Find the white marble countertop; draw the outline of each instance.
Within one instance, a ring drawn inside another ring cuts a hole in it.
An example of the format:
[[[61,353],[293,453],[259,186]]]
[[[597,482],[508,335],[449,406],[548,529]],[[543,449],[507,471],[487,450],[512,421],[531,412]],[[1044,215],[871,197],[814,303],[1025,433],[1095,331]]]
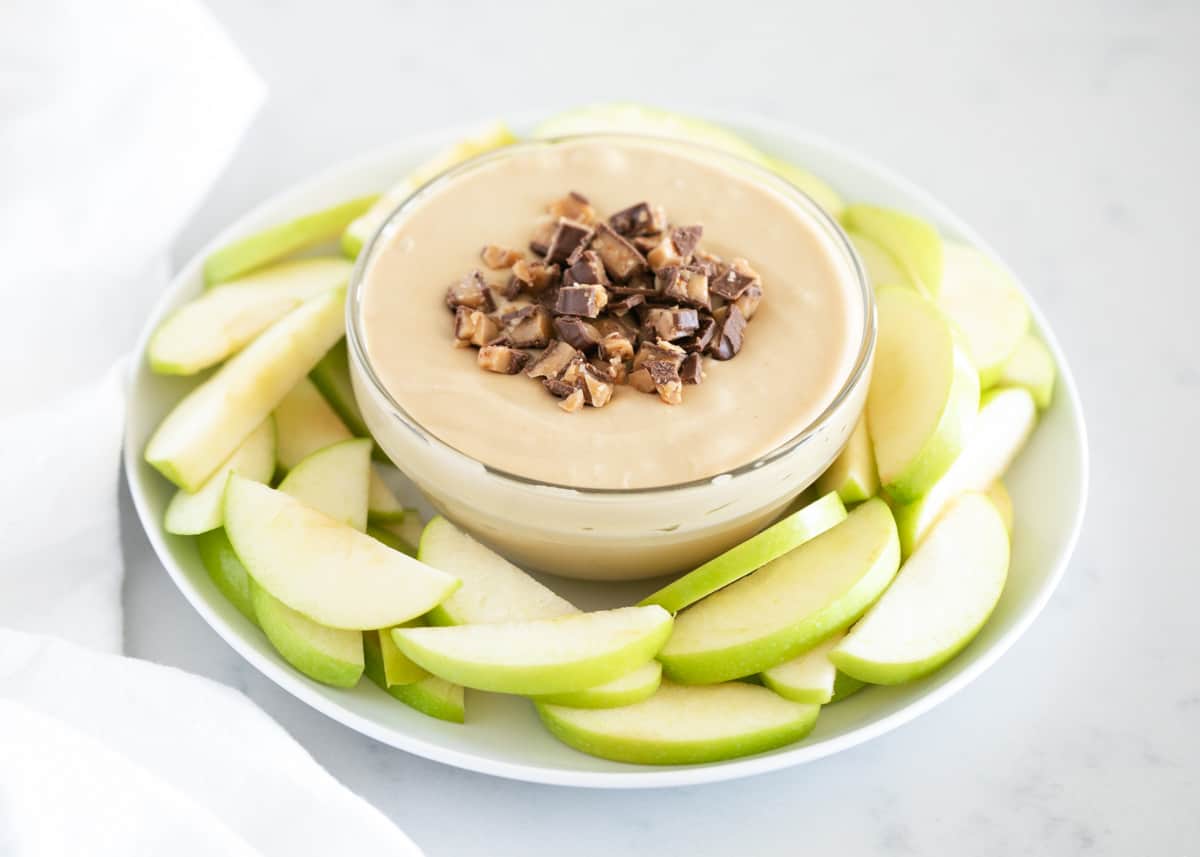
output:
[[[541,3],[209,2],[271,87],[271,98],[232,165],[176,245],[178,261],[254,202],[343,157],[416,131],[491,115],[618,97],[754,112],[805,126],[881,160],[928,188],[978,228],[1018,271],[1053,321],[1079,377],[1092,440],[1093,487],[1085,533],[1066,580],[1039,621],[998,665],[955,698],[895,733],[806,767],[732,783],[656,792],[593,792],[520,784],[443,767],[373,742],[307,709],[242,662],[191,610],[155,560],[124,498],[127,650],[215,678],[246,691],[337,776],[401,824],[432,857],[464,854],[537,855],[841,853],[846,854],[1194,854],[1200,838],[1200,649],[1196,617],[1200,588],[1195,531],[1197,459],[1192,451],[1200,432],[1200,290],[1194,281],[1200,186],[1200,17],[1195,2],[987,2],[767,4],[689,3]]]

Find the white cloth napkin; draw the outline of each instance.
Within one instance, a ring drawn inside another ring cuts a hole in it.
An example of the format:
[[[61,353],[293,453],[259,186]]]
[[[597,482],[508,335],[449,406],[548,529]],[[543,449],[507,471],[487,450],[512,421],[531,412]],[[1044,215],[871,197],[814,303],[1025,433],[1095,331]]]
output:
[[[7,857],[174,855],[240,855],[420,854],[385,817],[334,781],[298,744],[247,699],[229,688],[173,669],[122,657],[117,487],[125,373],[121,359],[166,277],[166,247],[228,159],[264,97],[264,87],[206,11],[192,0],[6,0],[0,7],[0,362],[0,663],[0,855]]]

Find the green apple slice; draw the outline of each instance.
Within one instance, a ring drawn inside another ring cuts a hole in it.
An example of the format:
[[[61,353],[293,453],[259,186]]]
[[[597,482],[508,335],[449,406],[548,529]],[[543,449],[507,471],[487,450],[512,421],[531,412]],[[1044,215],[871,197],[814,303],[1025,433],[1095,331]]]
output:
[[[217,364],[241,349],[272,324],[307,300],[334,288],[346,285],[352,265],[342,258],[331,257],[300,260],[271,267],[212,289],[176,310],[157,328],[148,345],[147,356],[151,369],[160,374],[191,375]]]
[[[943,277],[943,243],[937,230],[931,223],[901,212],[867,204],[854,204],[846,207],[841,216],[842,223],[847,230],[873,241],[890,256],[926,296],[935,297],[940,293]]]
[[[775,560],[843,521],[846,517],[846,509],[836,493],[829,493],[778,522],[755,536],[736,546],[643,599],[640,604],[657,604],[672,612],[677,612]]]
[[[235,471],[246,478],[261,482],[268,482],[274,473],[275,455],[275,433],[273,421],[268,417],[254,429],[223,465],[194,494],[179,488],[168,505],[164,517],[164,528],[167,532],[184,535],[200,534],[220,527],[222,523],[224,490],[230,473]]]
[[[417,548],[397,533],[398,526],[386,524],[368,524],[367,533],[389,547],[415,558],[417,557]],[[417,515],[415,509],[406,509],[404,522],[400,526],[406,524]]]
[[[838,671],[829,658],[829,653],[845,635],[838,633],[797,657],[765,670],[761,675],[763,684],[785,698],[798,702],[816,704],[824,704],[832,700]]]
[[[844,504],[855,504],[866,500],[878,494],[880,488],[873,448],[870,438],[865,415],[862,415],[843,450],[816,483],[817,489],[820,493],[836,492]]]
[[[356,685],[364,670],[363,635],[361,631],[331,628],[320,624],[287,606],[251,580],[250,586],[253,604],[258,623],[274,647],[292,666],[313,680],[336,687],[352,687]]]
[[[237,556],[224,530],[219,528],[196,535],[196,543],[203,566],[218,590],[251,622],[258,624],[251,593],[251,580],[245,568]]]
[[[986,389],[997,382],[1006,363],[1026,335],[1030,321],[1030,315],[1023,295],[1011,278],[991,260],[973,247],[948,241],[944,245],[944,269],[942,287],[937,303],[963,334],[969,354],[980,375],[982,387]]]
[[[652,659],[670,633],[673,617],[659,606],[621,608],[532,621],[422,628],[397,628],[391,633],[402,652],[426,670],[456,684],[488,691],[533,695],[579,691],[602,684],[626,674]]]
[[[862,262],[871,285],[875,289],[886,287],[899,287],[920,290],[909,275],[883,247],[873,240],[855,232],[847,230],[847,235],[850,239]]]
[[[204,267],[205,282],[210,285],[235,279],[251,271],[281,259],[289,254],[338,237],[349,224],[369,209],[377,200],[376,195],[359,198],[279,224],[240,239],[214,252],[206,259]]]
[[[370,680],[390,695],[409,706],[425,714],[448,722],[465,723],[465,697],[463,688],[434,676],[427,675],[409,684],[389,685],[387,681],[386,666],[381,648],[383,639],[388,630],[368,631],[364,633],[365,672]]]
[[[984,493],[997,509],[1011,539],[1014,523],[1014,508],[1012,498],[1003,480],[997,479]]]
[[[376,633],[382,661],[384,679],[388,687],[412,684],[431,675],[413,662],[399,650],[391,636],[390,629],[382,629]],[[412,620],[404,626],[419,626],[419,620]],[[374,632],[365,632],[370,635]]]
[[[981,494],[966,494],[955,501],[900,571],[894,583],[829,656],[838,669],[858,679],[875,684],[897,684],[927,675],[951,659],[977,635],[996,605],[1005,584],[1009,562],[1009,539],[1000,515],[988,499]]]
[[[893,508],[900,537],[903,557],[910,555],[948,505],[962,493],[986,491],[1006,470],[1024,445],[1036,424],[1037,412],[1032,396],[1023,388],[1006,388],[987,394],[984,398],[967,444],[949,469],[919,500]]]
[[[887,287],[877,294],[878,334],[874,367],[867,403],[867,420],[880,480],[888,494],[901,503],[918,499],[946,472],[965,445],[979,405],[979,376],[957,339],[953,327],[933,303],[908,290]]]
[[[344,339],[332,347],[313,368],[310,377],[313,382],[344,423],[355,436],[369,437],[370,433],[363,418],[355,397],[349,371],[349,362],[347,346]]]
[[[661,684],[662,672],[661,665],[656,661],[651,661],[627,674],[597,687],[572,692],[534,696],[534,702],[578,708],[611,708],[629,705],[640,702],[654,694]]]
[[[1039,409],[1046,409],[1052,401],[1056,372],[1054,360],[1046,346],[1032,334],[1026,334],[1002,368],[997,383],[1003,386],[1020,386],[1030,391]]]
[[[755,674],[801,654],[856,621],[892,580],[899,563],[899,544],[891,512],[882,500],[875,498],[860,505],[841,523],[748,576],[719,591],[678,615],[674,631],[658,656],[669,679],[686,684],[712,684]]]
[[[402,523],[406,517],[408,511],[379,472],[379,466],[372,465],[370,473],[368,503],[369,519],[374,523]],[[371,446],[372,454],[375,448],[373,440]]]
[[[323,625],[335,628],[374,629],[396,625],[423,614],[449,596],[460,585],[458,580],[392,549],[373,538],[339,522],[280,491],[233,475],[230,479],[225,498],[225,528],[237,554],[257,584],[294,609]]]
[[[743,682],[687,687],[664,681],[656,693],[644,701],[620,708],[586,709],[544,704],[536,706],[546,728],[563,743],[589,755],[620,762],[667,765],[714,762],[763,752],[802,740],[813,728],[821,707],[789,701],[764,688]]]
[[[213,376],[187,394],[164,419],[148,442],[145,459],[179,487],[195,492],[269,414],[288,392],[344,333],[345,290],[339,287],[309,300],[267,329],[257,339],[222,366]]]
[[[842,672],[838,671],[835,678],[833,692],[828,704],[833,704],[843,700],[853,695],[868,685],[867,683],[846,674]]]
[[[428,619],[432,625],[456,625],[511,622],[552,618],[578,613],[578,609],[498,554],[481,544],[441,516],[435,516],[425,527],[421,535],[417,557],[423,562],[457,577],[463,582],[459,590],[431,611]]]
[[[354,259],[376,231],[396,207],[421,186],[452,167],[468,159],[492,150],[515,143],[517,139],[505,125],[497,122],[486,126],[469,138],[440,153],[419,167],[378,198],[370,209],[347,225],[341,239],[341,244],[344,254]]]
[[[291,470],[279,486],[279,490],[295,498],[306,505],[356,530],[365,531],[367,523],[367,499],[369,486],[371,440],[355,438],[334,444],[314,452]]]

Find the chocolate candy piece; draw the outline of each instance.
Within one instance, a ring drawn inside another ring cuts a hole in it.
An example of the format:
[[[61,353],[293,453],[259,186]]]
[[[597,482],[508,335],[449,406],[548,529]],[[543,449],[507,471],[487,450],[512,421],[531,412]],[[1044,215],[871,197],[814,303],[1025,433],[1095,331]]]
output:
[[[547,210],[554,218],[566,218],[591,226],[596,220],[596,213],[585,196],[572,190],[564,197],[551,203]]]
[[[504,335],[513,346],[519,348],[543,347],[549,343],[553,334],[552,316],[541,306],[530,306],[520,308],[516,318],[506,324]]]
[[[558,283],[560,270],[559,266],[542,262],[532,262],[521,260],[512,265],[512,275],[509,282],[510,286],[515,283],[518,291],[523,291],[533,294],[537,294]]]
[[[529,359],[529,354],[504,345],[484,345],[477,354],[477,362],[481,369],[502,374],[515,374],[521,371]]]
[[[665,228],[666,223],[665,212],[660,206],[651,206],[648,202],[643,201],[618,212],[610,216],[609,223],[614,231],[627,238],[632,238],[660,232]]]
[[[646,270],[646,260],[634,246],[605,223],[601,222],[597,226],[590,247],[600,256],[609,275],[617,281],[625,282],[635,275]]]
[[[762,289],[756,285],[752,285],[743,292],[741,296],[734,301],[734,305],[740,310],[747,321],[751,319],[755,313],[762,299],[763,293]]]
[[[607,286],[610,282],[601,258],[593,251],[585,249],[578,259],[574,261],[564,274],[563,285],[603,285]]]
[[[689,384],[693,385],[701,383],[703,378],[702,363],[702,356],[698,353],[691,353],[684,360],[679,369],[679,375],[683,384]]]
[[[500,270],[509,268],[523,257],[521,252],[500,246],[491,244],[485,246],[481,251],[481,258],[485,265],[494,270]]]
[[[557,218],[540,218],[529,245],[532,252],[540,256],[545,256],[557,225]]]
[[[460,306],[455,309],[454,331],[457,347],[483,346],[489,343],[499,335],[500,329],[496,321],[480,310],[473,310],[465,306]]]
[[[657,342],[643,341],[634,357],[633,366],[635,370],[641,368],[645,363],[659,361],[669,363],[678,369],[687,353],[679,346],[665,340],[658,340]]]
[[[675,227],[670,230],[670,237],[678,254],[686,260],[690,260],[703,234],[703,225],[696,224],[687,226]]]
[[[584,352],[590,352],[598,346],[602,338],[596,327],[580,318],[572,316],[559,316],[554,319],[554,327],[558,338],[578,350]]]
[[[630,295],[637,294],[645,296],[650,296],[657,293],[657,287],[654,275],[648,270],[634,275],[627,281],[623,283],[613,283],[607,288],[616,295]]]
[[[736,300],[748,289],[752,286],[760,286],[760,279],[758,274],[751,268],[746,260],[738,258],[733,260],[730,265],[722,269],[716,277],[710,280],[709,287],[710,291],[728,300]]]
[[[564,263],[578,249],[586,247],[593,235],[593,231],[587,224],[564,217],[559,217],[557,225],[548,243],[545,255],[547,263]]]
[[[639,293],[629,294],[616,301],[610,301],[607,307],[608,311],[618,316],[625,316],[633,309],[644,304],[646,299],[644,295]]]
[[[735,356],[742,348],[746,323],[745,318],[735,303],[723,308],[722,317],[718,319],[717,331],[708,349],[709,353],[717,360],[728,360]]]
[[[527,374],[530,378],[558,379],[564,371],[576,358],[580,356],[578,351],[566,343],[560,340],[556,340],[547,346],[528,369]]]
[[[610,361],[618,360],[623,361],[632,360],[634,356],[634,344],[632,339],[623,333],[614,331],[604,335],[599,344],[599,354],[604,358]]]
[[[699,320],[700,326],[694,335],[677,343],[688,353],[702,353],[707,349],[716,332],[717,322],[713,317],[701,314]]]
[[[461,306],[489,312],[495,308],[494,299],[481,272],[475,270],[447,289],[446,298],[447,305],[452,311]]]
[[[581,385],[586,403],[593,407],[603,407],[610,401],[614,391],[614,381],[591,364],[589,363],[583,366],[581,373]]]
[[[665,299],[676,302],[683,303],[702,309],[711,309],[707,275],[700,270],[688,267],[669,266],[658,270],[656,281],[659,293]]]
[[[722,259],[717,255],[698,249],[693,252],[693,258],[689,266],[690,267],[703,273],[711,280],[717,276],[723,265]]]
[[[695,309],[676,307],[651,307],[643,314],[643,323],[647,337],[670,342],[687,337],[699,329],[699,318]]]
[[[679,254],[669,235],[664,234],[658,244],[646,253],[646,257],[652,269],[658,271],[672,267],[681,267],[685,261],[684,257]]]
[[[564,286],[558,290],[554,310],[558,314],[580,316],[591,318],[596,318],[608,303],[607,293],[603,286],[597,285],[578,285],[574,286]]]
[[[650,393],[655,391],[666,404],[679,404],[682,400],[682,383],[676,365],[666,361],[650,360],[629,375],[629,384],[640,391]]]

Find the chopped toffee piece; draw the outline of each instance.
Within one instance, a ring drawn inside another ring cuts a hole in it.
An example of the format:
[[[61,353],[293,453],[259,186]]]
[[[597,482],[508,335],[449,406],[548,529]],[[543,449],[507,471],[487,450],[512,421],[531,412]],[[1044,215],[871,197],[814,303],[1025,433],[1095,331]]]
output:
[[[633,275],[626,283],[613,283],[607,288],[616,295],[631,295],[636,294],[646,296],[655,295],[657,291],[655,276],[648,271]]]
[[[589,318],[596,318],[605,307],[608,301],[607,293],[604,287],[599,285],[578,285],[574,286],[564,286],[558,290],[554,311],[558,314],[566,315],[583,316]]]
[[[586,247],[593,235],[593,231],[587,224],[564,217],[559,217],[556,227],[549,241],[545,254],[546,261],[550,263],[559,263],[566,262],[571,255],[578,249]]]
[[[748,262],[744,259],[737,258],[727,267],[722,269],[716,278],[712,279],[710,283],[710,291],[728,300],[737,300],[749,287],[761,285],[759,275],[750,267]]]
[[[734,301],[734,305],[740,310],[746,321],[751,320],[758,307],[763,295],[762,289],[756,285],[752,285],[743,292],[741,296]]]
[[[582,408],[585,402],[584,396],[584,392],[582,388],[575,388],[569,395],[559,401],[559,407],[568,413],[572,413]]]
[[[666,219],[664,210],[659,206],[652,206],[648,203],[643,201],[618,212],[610,216],[609,223],[617,233],[627,238],[632,238],[660,232],[666,227]]]
[[[609,275],[616,280],[625,282],[635,275],[646,270],[646,260],[638,250],[627,240],[611,228],[607,223],[602,222],[597,224],[591,247],[600,256]]]
[[[592,250],[584,250],[580,256],[565,272],[563,280],[564,285],[602,285],[607,286],[610,282],[602,261],[598,255]]]
[[[685,338],[699,329],[699,318],[696,309],[676,307],[651,307],[645,313],[643,317],[645,327],[652,336],[660,340],[673,341]]]
[[[572,190],[564,197],[550,204],[547,210],[554,218],[567,218],[590,226],[596,222],[596,213],[586,197]]]
[[[704,375],[702,368],[702,356],[698,353],[691,353],[684,360],[679,369],[679,375],[683,384],[692,385],[701,383]]]
[[[460,306],[455,309],[454,332],[457,347],[477,346],[481,347],[488,344],[500,334],[500,328],[496,321],[480,310],[472,310],[465,306]]]
[[[718,322],[711,316],[702,314],[699,320],[700,324],[699,328],[694,335],[677,343],[688,353],[704,353],[716,332]]]
[[[633,340],[624,333],[614,331],[603,336],[599,344],[599,352],[601,356],[610,361],[625,361],[632,360],[635,354]]]
[[[733,358],[742,348],[746,321],[741,311],[735,303],[724,308],[713,340],[709,346],[709,353],[715,360],[727,360]]]
[[[633,309],[645,303],[645,295],[638,293],[628,294],[615,301],[610,301],[607,308],[611,312],[618,316],[625,316]]]
[[[576,349],[583,352],[590,352],[598,346],[601,340],[601,335],[595,326],[578,317],[570,316],[559,316],[554,319],[554,328],[559,339]]]
[[[518,291],[524,291],[532,294],[536,294],[557,283],[560,271],[559,266],[542,262],[532,262],[521,260],[512,265],[512,275],[509,284],[516,283]]]
[[[645,393],[652,393],[656,392],[655,385],[647,367],[640,367],[629,373],[626,381],[627,385],[640,392]]]
[[[545,256],[557,225],[557,218],[547,217],[539,220],[529,245],[532,252],[540,256]]]
[[[584,364],[581,374],[581,385],[586,403],[593,407],[604,407],[610,400],[614,391],[614,381],[590,364]]]
[[[703,273],[711,280],[717,276],[721,269],[722,265],[722,259],[715,254],[710,253],[698,249],[693,254],[693,258],[690,267]]]
[[[636,370],[642,367],[646,362],[666,362],[675,367],[680,366],[687,353],[679,346],[665,340],[659,340],[655,342],[643,342],[635,355],[632,366]]]
[[[657,245],[646,253],[646,257],[652,269],[658,271],[670,267],[679,267],[683,265],[685,260],[678,252],[669,235],[663,235]]]
[[[446,290],[446,302],[451,311],[461,307],[489,312],[494,309],[494,298],[481,272],[476,269]]]
[[[579,352],[571,346],[561,340],[557,340],[547,346],[541,354],[526,371],[531,378],[558,379],[567,367],[579,356]]]
[[[504,334],[513,346],[519,348],[544,347],[549,343],[553,335],[552,315],[540,306],[529,306],[519,310],[519,317],[506,325]]]
[[[679,404],[682,400],[682,382],[676,365],[668,361],[650,360],[629,375],[629,385],[642,392],[658,394],[661,400],[668,404]]]
[[[477,354],[478,365],[485,370],[502,374],[518,374],[530,359],[528,353],[503,345],[484,345]]]
[[[486,245],[481,251],[481,258],[485,265],[491,269],[496,270],[508,269],[524,257],[520,251],[514,250],[497,245]]]
[[[565,382],[555,378],[547,378],[542,381],[544,388],[557,398],[564,398],[572,394],[576,388],[573,384]]]
[[[644,255],[648,253],[660,244],[663,239],[661,232],[656,232],[651,234],[637,236],[630,239],[631,243]]]
[[[707,274],[692,267],[669,266],[658,270],[656,280],[659,294],[665,298],[701,309],[711,309]]]

